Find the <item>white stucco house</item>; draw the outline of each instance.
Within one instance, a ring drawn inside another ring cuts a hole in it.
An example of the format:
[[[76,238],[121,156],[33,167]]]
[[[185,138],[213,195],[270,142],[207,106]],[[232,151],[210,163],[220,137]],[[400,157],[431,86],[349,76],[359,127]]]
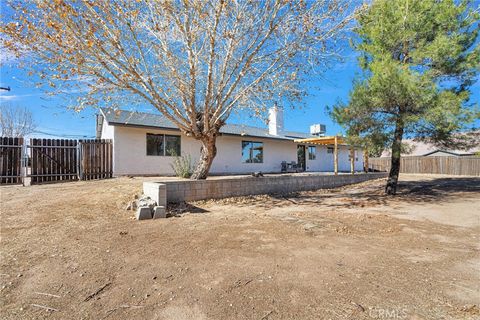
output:
[[[210,173],[218,175],[225,174],[247,174],[257,171],[265,173],[280,173],[282,169],[282,162],[295,162],[302,171],[313,172],[334,172],[334,157],[333,146],[324,146],[295,142],[295,140],[313,137],[309,134],[284,130],[283,119],[283,110],[278,108],[270,108],[269,113],[269,129],[244,125],[228,124],[223,127],[217,139],[217,155],[213,162]],[[161,115],[118,110],[114,111],[102,109],[97,116],[97,138],[113,140],[113,171],[115,176],[128,175],[173,175],[171,163],[175,155],[190,155],[194,161],[199,158],[201,145],[198,141],[181,133],[175,125]],[[346,145],[338,145],[338,171],[350,172],[350,147]],[[359,148],[355,148],[355,171],[363,170],[363,151]]]

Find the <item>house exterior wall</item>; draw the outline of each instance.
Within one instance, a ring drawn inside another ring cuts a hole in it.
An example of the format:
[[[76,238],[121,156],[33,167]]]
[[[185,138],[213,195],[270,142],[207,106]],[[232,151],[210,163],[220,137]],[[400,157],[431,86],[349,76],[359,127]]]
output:
[[[146,133],[177,135],[181,135],[181,149],[182,155],[190,154],[194,163],[199,158],[201,145],[198,141],[172,130],[164,130],[107,125],[105,121],[102,130],[102,138],[113,139],[113,165],[114,175],[173,175],[173,170],[171,166],[174,157],[162,156],[146,156]],[[297,144],[292,141],[284,140],[266,139],[243,136],[225,136],[217,137],[217,155],[214,160],[210,172],[214,174],[243,174],[258,171],[268,173],[281,171],[281,161],[289,162],[293,161],[297,162]],[[308,160],[308,147],[306,155],[306,171],[333,171],[333,154],[329,154],[325,146],[316,146],[316,160]],[[263,142],[263,163],[242,163],[242,141],[248,141]],[[348,147],[339,146],[339,171],[350,171],[349,154]],[[356,171],[361,171],[363,167],[363,157],[361,151],[357,150],[359,160],[355,164]]]
[[[219,174],[224,173],[250,173],[255,171],[270,172],[281,172],[281,162],[285,161],[289,162],[293,161],[297,161],[297,145],[291,141],[255,138],[251,137],[225,136],[221,136],[217,138],[217,155],[213,162],[211,172]],[[242,141],[246,141],[263,142],[263,163],[242,163]]]
[[[334,172],[334,153],[328,153],[328,146],[322,146],[316,145],[316,160],[308,160],[308,152],[307,155],[307,171],[318,172]],[[350,152],[349,148],[346,146],[338,146],[339,161],[339,166],[338,170],[341,171],[350,172],[350,162],[349,158]],[[363,171],[363,151],[360,149],[355,149],[355,157],[357,160],[354,165],[355,171]]]
[[[105,121],[103,121],[101,133],[101,138],[104,139],[114,139],[114,131],[115,127],[110,125]]]
[[[180,135],[179,131],[148,129],[119,126],[114,126],[114,143],[113,147],[114,153],[114,166],[113,164],[114,175],[173,175],[173,171],[171,165],[173,157],[163,156],[151,156],[146,154],[146,133],[159,134]],[[200,152],[200,144],[194,139],[181,135],[181,150],[182,154],[190,154],[193,159],[198,159]]]

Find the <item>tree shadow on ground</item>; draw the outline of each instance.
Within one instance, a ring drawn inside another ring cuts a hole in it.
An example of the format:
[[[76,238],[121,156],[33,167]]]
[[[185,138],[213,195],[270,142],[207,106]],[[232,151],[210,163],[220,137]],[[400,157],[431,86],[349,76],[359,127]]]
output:
[[[331,189],[322,189],[314,191],[297,192],[286,194],[271,194],[267,196],[250,196],[247,201],[236,202],[230,202],[236,206],[244,207],[253,205],[265,209],[271,209],[292,206],[290,205],[307,206],[316,206],[324,208],[339,209],[344,208],[344,209],[364,207],[371,207],[383,205],[408,204],[435,203],[449,202],[460,197],[467,199],[480,196],[480,178],[471,177],[467,178],[459,177],[454,177],[450,178],[438,178],[429,180],[407,181],[401,181],[398,186],[397,195],[393,196],[384,194],[385,180],[371,182]]]
[[[179,217],[184,214],[200,214],[209,212],[209,211],[203,208],[202,208],[190,203],[183,202],[181,203],[168,203],[167,208],[167,216],[172,217]]]

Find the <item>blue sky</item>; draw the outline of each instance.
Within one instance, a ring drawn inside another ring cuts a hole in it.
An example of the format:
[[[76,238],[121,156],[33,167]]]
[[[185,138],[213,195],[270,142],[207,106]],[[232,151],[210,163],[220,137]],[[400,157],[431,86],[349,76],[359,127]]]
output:
[[[0,86],[11,86],[11,92],[0,91],[0,103],[8,102],[28,108],[32,113],[37,126],[34,137],[55,137],[78,138],[95,136],[95,115],[98,110],[86,109],[78,113],[68,109],[64,106],[67,96],[48,96],[40,89],[35,88],[31,79],[24,70],[18,68],[15,60],[2,65],[0,72]],[[333,122],[326,113],[326,107],[333,105],[337,100],[348,101],[348,94],[352,86],[352,81],[356,74],[360,72],[354,52],[345,44],[343,48],[344,61],[333,64],[323,75],[322,80],[317,80],[311,83],[308,97],[305,99],[306,107],[301,109],[287,109],[284,114],[285,120],[285,128],[290,131],[308,132],[310,124],[320,123],[327,125],[327,135],[342,134],[342,128]],[[258,119],[253,119],[240,115],[234,115],[229,119],[229,123],[240,123],[258,126],[265,126],[264,122]],[[480,83],[478,79],[472,88],[471,102],[479,104],[480,99]],[[156,112],[151,106],[146,106],[138,111]],[[475,126],[480,127],[480,121],[476,121]],[[131,109],[127,104],[123,109]]]
[[[1,86],[11,86],[11,92],[0,91],[0,100],[2,104],[6,102],[28,108],[32,113],[37,126],[36,136],[42,136],[87,137],[93,137],[95,133],[95,115],[97,110],[87,109],[77,113],[64,107],[66,96],[48,96],[42,90],[35,87],[26,72],[16,66],[16,62],[12,60],[9,64],[1,66],[0,79]],[[327,124],[327,133],[332,135],[341,132],[341,128],[332,122],[326,113],[326,106],[334,104],[339,99],[346,101],[355,73],[359,71],[355,57],[350,52],[346,55],[344,63],[335,63],[324,75],[324,79],[311,84],[311,89],[305,101],[307,107],[300,109],[286,109],[284,115],[286,129],[293,131],[308,132],[310,125],[316,123]],[[265,126],[263,122],[257,119],[253,119],[240,115],[234,115],[228,122]],[[152,107],[147,106],[139,111],[154,111]],[[127,104],[124,109],[130,109]]]

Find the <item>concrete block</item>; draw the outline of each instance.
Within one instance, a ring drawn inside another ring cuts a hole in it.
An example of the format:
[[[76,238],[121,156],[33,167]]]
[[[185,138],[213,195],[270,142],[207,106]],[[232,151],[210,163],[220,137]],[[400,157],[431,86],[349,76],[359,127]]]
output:
[[[154,206],[153,219],[166,218],[166,210],[164,206],[156,206],[155,208]]]
[[[152,219],[152,209],[148,207],[139,207],[136,212],[136,214],[135,216],[137,220],[141,220]]]
[[[207,197],[208,194],[206,189],[201,189],[197,191],[197,195],[202,199],[208,198]]]
[[[182,201],[182,200],[179,194],[173,192],[168,194],[168,198],[170,202],[178,202]]]
[[[274,192],[279,193],[286,193],[304,190],[312,190],[326,188],[332,188],[358,182],[385,177],[387,173],[373,173],[369,174],[355,174],[357,175],[341,174],[336,176],[332,174],[328,175],[314,175],[304,176],[286,175],[282,176],[257,178],[250,177],[237,179],[237,178],[224,179],[200,181],[179,181],[160,183],[151,183],[154,185],[144,185],[145,193],[158,202],[158,206],[166,206],[166,202],[177,202],[248,195],[270,193]],[[162,194],[160,184],[166,185],[166,192]],[[155,193],[156,198],[151,194]]]
[[[167,187],[166,185],[162,183],[152,182],[144,182],[143,185],[143,193],[148,196],[152,199],[160,206],[166,206],[166,193]]]
[[[167,192],[174,191],[175,191],[179,190],[179,185],[177,184],[170,184],[168,183],[166,184],[167,188]]]
[[[194,181],[193,186],[195,190],[199,190],[203,188],[203,183],[201,182],[195,182]]]
[[[158,203],[161,203],[166,202],[167,196],[167,192],[166,192],[159,194],[158,199]]]

